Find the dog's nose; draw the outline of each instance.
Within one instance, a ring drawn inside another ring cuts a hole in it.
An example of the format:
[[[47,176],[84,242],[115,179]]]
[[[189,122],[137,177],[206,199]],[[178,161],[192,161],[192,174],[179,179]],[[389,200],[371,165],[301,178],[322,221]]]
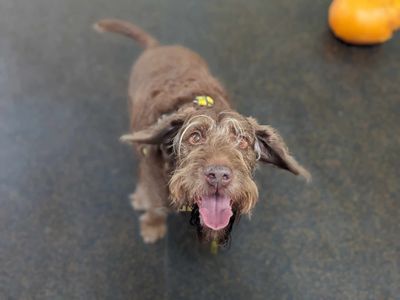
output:
[[[225,166],[219,165],[210,165],[205,168],[205,176],[208,183],[213,186],[223,186],[223,187],[227,186],[230,182],[232,178],[232,173],[231,169]]]

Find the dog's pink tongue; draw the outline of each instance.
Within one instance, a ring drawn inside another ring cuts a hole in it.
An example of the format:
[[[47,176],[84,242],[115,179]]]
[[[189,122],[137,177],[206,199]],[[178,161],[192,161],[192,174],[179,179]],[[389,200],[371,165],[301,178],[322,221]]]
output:
[[[230,217],[232,216],[232,209],[230,203],[231,198],[224,196],[220,196],[215,195],[211,196],[203,196],[199,204],[199,211],[201,215],[203,221],[206,226],[214,230],[219,230],[225,227],[229,224]]]

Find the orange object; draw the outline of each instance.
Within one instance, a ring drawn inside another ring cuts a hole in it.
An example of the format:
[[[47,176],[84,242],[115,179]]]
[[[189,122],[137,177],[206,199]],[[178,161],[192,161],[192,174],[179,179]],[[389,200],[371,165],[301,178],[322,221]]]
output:
[[[395,30],[400,28],[400,0],[334,0],[331,4],[329,10],[329,24],[334,34],[340,39],[346,42],[353,44],[365,45],[383,43],[391,38]]]

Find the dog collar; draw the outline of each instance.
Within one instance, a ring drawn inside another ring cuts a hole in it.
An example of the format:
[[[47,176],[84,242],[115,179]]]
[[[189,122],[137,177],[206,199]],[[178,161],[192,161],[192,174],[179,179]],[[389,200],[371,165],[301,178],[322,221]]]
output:
[[[201,107],[212,107],[214,104],[214,99],[209,96],[202,95],[200,96],[196,96],[194,100],[193,101],[194,104]]]
[[[184,205],[177,210],[180,212],[190,212],[192,211],[192,207],[189,205]]]

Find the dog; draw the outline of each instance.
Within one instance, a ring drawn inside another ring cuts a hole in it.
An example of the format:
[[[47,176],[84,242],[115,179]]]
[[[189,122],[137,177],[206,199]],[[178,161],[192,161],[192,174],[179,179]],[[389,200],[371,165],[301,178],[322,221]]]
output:
[[[140,157],[139,170],[139,178],[135,192],[130,196],[133,209],[144,212],[140,217],[140,232],[145,243],[153,243],[165,236],[167,230],[166,219],[168,212],[186,207],[192,210],[191,223],[197,226],[198,235],[202,241],[216,241],[219,246],[226,243],[229,238],[233,223],[238,216],[250,214],[258,199],[258,189],[252,177],[258,162],[269,164],[310,180],[310,173],[291,156],[283,139],[275,129],[268,125],[260,125],[254,118],[243,116],[231,108],[229,98],[220,82],[212,76],[206,63],[197,53],[178,45],[168,46],[160,45],[157,40],[137,26],[124,21],[112,19],[104,19],[95,24],[95,29],[100,32],[114,32],[130,37],[144,47],[144,51],[133,66],[129,84],[130,133],[121,136],[121,141],[132,144]]]

